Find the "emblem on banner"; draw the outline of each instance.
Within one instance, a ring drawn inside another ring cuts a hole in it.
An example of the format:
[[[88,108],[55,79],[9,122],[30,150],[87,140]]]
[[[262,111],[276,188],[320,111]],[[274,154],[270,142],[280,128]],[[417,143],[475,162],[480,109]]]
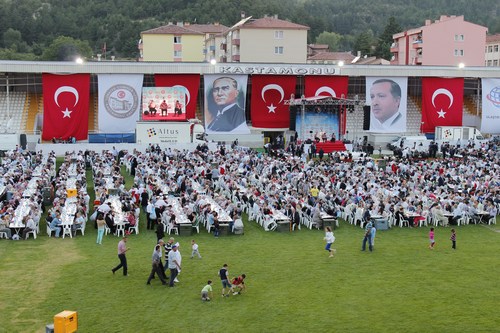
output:
[[[448,108],[449,111],[449,108],[453,105],[454,99],[452,94],[449,90],[442,88],[438,88],[440,89],[435,90],[432,96],[432,104],[436,109],[435,98],[440,95],[444,95],[448,97],[450,101]],[[441,108],[441,109],[442,110],[438,111],[437,110],[438,118],[445,118],[445,116],[447,112],[445,111]]]
[[[487,97],[488,101],[492,102],[492,103],[495,107],[500,108],[500,87],[496,86],[498,87],[494,87],[486,97]]]
[[[148,135],[150,138],[154,136],[156,136],[156,132],[154,128],[149,128],[147,131]]]
[[[139,99],[136,91],[131,86],[123,84],[119,84],[111,87],[107,90],[104,96],[104,103],[106,111],[112,116],[116,118],[127,118],[134,114],[138,107]]]

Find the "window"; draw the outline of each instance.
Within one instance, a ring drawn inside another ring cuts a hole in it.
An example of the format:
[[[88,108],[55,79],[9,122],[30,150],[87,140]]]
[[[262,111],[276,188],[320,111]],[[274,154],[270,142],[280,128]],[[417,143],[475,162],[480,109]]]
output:
[[[493,66],[498,66],[498,60],[493,60]]]
[[[487,62],[487,66],[492,66],[492,60],[488,60]]]
[[[454,51],[454,55],[457,56],[464,56],[464,50],[462,49],[455,49]]]
[[[493,46],[491,45],[489,46],[488,47],[488,53],[492,53],[493,51]]]
[[[175,58],[179,58],[182,57],[182,51],[174,51],[174,56]]]
[[[283,54],[284,52],[283,53],[284,49],[283,51],[284,48],[282,46],[279,46],[275,47],[275,54]]]
[[[464,41],[464,35],[462,34],[455,34],[455,41]]]
[[[174,36],[174,44],[181,44],[181,36]]]
[[[276,31],[274,32],[275,34],[275,39],[283,39],[283,31]]]
[[[494,45],[494,52],[499,52],[499,45]]]

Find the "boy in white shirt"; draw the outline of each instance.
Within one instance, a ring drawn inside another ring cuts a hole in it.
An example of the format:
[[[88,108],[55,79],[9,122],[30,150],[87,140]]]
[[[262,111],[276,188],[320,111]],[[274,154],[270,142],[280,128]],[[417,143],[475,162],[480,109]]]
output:
[[[196,255],[201,259],[202,258],[200,254],[198,249],[198,245],[195,241],[194,238],[191,242],[192,246],[192,250],[191,259]]]

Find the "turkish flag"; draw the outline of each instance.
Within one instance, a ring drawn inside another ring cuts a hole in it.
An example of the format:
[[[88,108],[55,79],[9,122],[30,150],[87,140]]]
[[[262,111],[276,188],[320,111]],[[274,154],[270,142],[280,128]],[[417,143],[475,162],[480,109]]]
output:
[[[329,96],[337,98],[347,98],[349,76],[313,76],[309,75],[305,77],[305,97],[325,96]]]
[[[90,74],[82,74],[60,75],[44,73],[42,75],[44,111],[42,140],[50,140],[54,138],[67,140],[70,137],[74,137],[78,140],[86,140],[88,137],[88,120],[89,108],[90,86]]]
[[[463,96],[464,78],[422,78],[422,132],[427,133],[434,132],[436,126],[462,126],[463,104]]]
[[[156,87],[184,87],[186,90],[186,119],[192,119],[196,117],[196,112],[197,100],[200,83],[200,74],[155,74],[155,83]]]
[[[252,126],[260,128],[289,128],[290,124],[290,115],[289,106],[284,104],[284,101],[290,99],[291,95],[295,93],[296,81],[296,76],[274,75],[252,75],[251,115]]]

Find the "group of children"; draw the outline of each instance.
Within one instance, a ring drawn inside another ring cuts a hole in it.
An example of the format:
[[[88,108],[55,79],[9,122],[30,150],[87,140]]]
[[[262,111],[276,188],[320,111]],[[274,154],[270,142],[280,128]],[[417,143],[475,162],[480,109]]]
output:
[[[335,237],[331,229],[328,225],[325,229],[325,235],[324,239],[326,242],[325,250],[329,252],[329,257],[333,257],[336,251],[336,250],[332,248],[332,244],[334,243],[335,239]],[[430,241],[429,249],[434,249],[435,243],[435,239],[434,228],[431,228],[429,232],[429,243]],[[456,249],[456,233],[455,229],[451,229],[451,235],[450,239],[452,243],[452,249]]]
[[[230,282],[229,277],[228,265],[224,264],[222,268],[219,270],[218,274],[221,280],[222,286],[222,297],[229,297],[230,294],[236,295],[241,294],[241,292],[245,290],[245,281],[246,275],[244,274],[234,277]],[[213,298],[213,294],[212,281],[208,279],[207,285],[204,286],[201,292],[201,297],[202,301],[210,301],[211,298]]]
[[[435,239],[434,228],[431,228],[429,232],[429,243],[430,241],[429,249],[433,250],[435,245]],[[452,243],[452,249],[456,249],[456,233],[455,229],[451,229],[451,234],[450,239]]]

